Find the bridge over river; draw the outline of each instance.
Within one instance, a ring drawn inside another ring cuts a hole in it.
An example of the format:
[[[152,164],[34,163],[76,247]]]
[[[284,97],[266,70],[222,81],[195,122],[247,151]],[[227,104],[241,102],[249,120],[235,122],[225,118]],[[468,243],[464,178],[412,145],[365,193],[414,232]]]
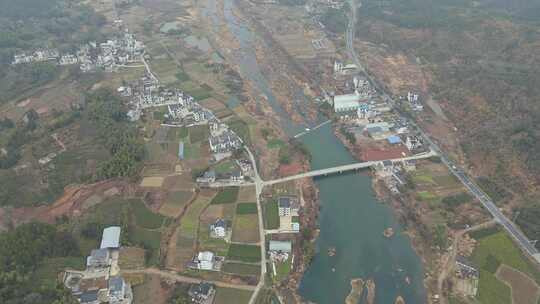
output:
[[[344,165],[323,169],[311,171],[295,175],[285,177],[268,181],[261,180],[262,185],[267,186],[285,182],[303,178],[321,176],[351,171],[369,167],[374,166],[381,163],[385,161],[397,162],[401,162],[409,160],[415,160],[427,158],[438,155],[432,149],[431,151],[419,154],[413,156],[400,158],[377,161],[370,161]]]

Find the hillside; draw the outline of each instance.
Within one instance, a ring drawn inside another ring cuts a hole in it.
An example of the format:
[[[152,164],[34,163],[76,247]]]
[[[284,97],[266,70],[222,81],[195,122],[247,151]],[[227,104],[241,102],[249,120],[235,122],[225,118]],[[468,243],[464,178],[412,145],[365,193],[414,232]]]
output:
[[[534,126],[540,123],[539,83],[540,79],[540,54],[538,50],[540,38],[540,26],[533,15],[538,4],[533,1],[522,1],[506,8],[497,1],[484,1],[473,3],[466,1],[427,0],[383,1],[367,0],[359,10],[358,34],[360,39],[379,45],[385,45],[392,53],[402,54],[415,59],[416,63],[431,76],[428,90],[435,100],[439,101],[445,113],[460,131],[458,135],[461,149],[481,170],[480,174],[485,175],[502,186],[510,186],[513,191],[522,191],[538,181],[540,170],[540,134]],[[523,172],[527,173],[518,180],[513,177]],[[392,92],[399,95],[404,92]]]

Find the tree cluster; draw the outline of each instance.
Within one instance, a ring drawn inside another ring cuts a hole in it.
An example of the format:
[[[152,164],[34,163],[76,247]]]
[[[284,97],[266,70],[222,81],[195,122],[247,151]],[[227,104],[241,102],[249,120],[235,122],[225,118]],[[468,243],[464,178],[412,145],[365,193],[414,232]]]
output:
[[[144,145],[140,137],[137,127],[128,121],[125,109],[119,97],[106,90],[101,90],[89,96],[88,97],[88,107],[87,112],[90,118],[97,130],[103,144],[109,151],[111,155],[110,159],[100,165],[98,173],[98,179],[105,179],[115,177],[134,177],[140,170],[145,153]]]
[[[33,277],[36,270],[45,258],[54,257],[76,256],[80,254],[78,244],[70,233],[62,231],[51,225],[40,223],[30,223],[22,225],[11,231],[0,234],[0,281],[0,303],[13,304],[29,304],[33,303],[56,304],[71,304],[78,303],[71,296],[69,292],[60,285],[55,287],[37,286]]]

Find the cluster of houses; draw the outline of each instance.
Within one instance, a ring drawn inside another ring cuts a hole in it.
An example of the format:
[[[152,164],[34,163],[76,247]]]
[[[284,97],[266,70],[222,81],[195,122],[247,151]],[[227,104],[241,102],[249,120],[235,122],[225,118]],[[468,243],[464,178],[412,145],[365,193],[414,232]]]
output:
[[[139,119],[143,110],[151,108],[166,106],[168,110],[164,118],[164,124],[172,126],[191,126],[203,124],[208,124],[214,117],[212,112],[202,107],[195,101],[193,97],[177,89],[168,89],[159,84],[159,80],[151,74],[147,73],[135,82],[118,88],[117,91],[123,97],[128,99],[128,105],[130,109],[127,114],[131,120],[135,121]]]
[[[43,62],[51,62],[61,66],[78,64],[82,72],[87,72],[102,69],[109,72],[120,66],[139,61],[140,56],[144,53],[144,44],[136,39],[133,34],[126,31],[114,39],[105,41],[100,43],[96,42],[90,42],[82,46],[74,53],[61,53],[55,49],[40,49],[28,54],[24,52],[15,54],[12,63],[13,65]]]
[[[120,270],[118,264],[121,228],[116,226],[104,228],[100,248],[92,250],[86,261],[86,270],[82,271],[68,270],[64,271],[63,283],[72,293],[75,298],[82,304],[98,304],[102,303],[117,304],[131,304],[133,299],[131,287],[120,274]]]
[[[124,97],[129,98],[129,108],[128,115],[131,120],[135,121],[139,119],[143,110],[155,107],[167,106],[168,111],[164,118],[164,125],[177,127],[182,126],[189,127],[199,125],[208,125],[210,132],[209,143],[211,151],[214,153],[214,159],[216,162],[231,156],[234,151],[240,149],[243,145],[241,138],[225,124],[220,121],[212,112],[195,101],[193,97],[177,89],[167,89],[159,84],[159,80],[150,74],[146,74],[133,84],[119,87],[117,92]]]
[[[236,133],[229,129],[227,125],[220,122],[216,119],[215,121],[211,122],[210,127],[210,132],[211,136],[209,138],[210,149],[214,154],[216,160],[222,159],[231,155],[234,151],[239,149],[242,147],[243,143],[240,137]]]
[[[402,162],[396,163],[389,160],[384,160],[374,167],[375,172],[378,179],[383,181],[390,191],[394,194],[399,194],[400,192],[399,187],[405,185],[406,182],[405,173],[416,170],[416,160],[407,160]]]
[[[479,271],[477,267],[470,261],[466,258],[460,255],[456,256],[455,274],[456,282],[455,286],[457,291],[462,294],[466,296],[471,296],[473,297],[477,295],[478,291]]]

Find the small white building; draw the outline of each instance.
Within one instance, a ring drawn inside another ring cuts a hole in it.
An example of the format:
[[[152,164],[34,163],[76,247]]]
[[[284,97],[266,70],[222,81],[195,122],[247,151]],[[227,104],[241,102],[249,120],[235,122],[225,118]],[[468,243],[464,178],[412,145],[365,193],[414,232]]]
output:
[[[209,251],[201,251],[203,252],[199,252],[196,258],[197,268],[203,270],[213,270],[214,262],[214,253]]]

